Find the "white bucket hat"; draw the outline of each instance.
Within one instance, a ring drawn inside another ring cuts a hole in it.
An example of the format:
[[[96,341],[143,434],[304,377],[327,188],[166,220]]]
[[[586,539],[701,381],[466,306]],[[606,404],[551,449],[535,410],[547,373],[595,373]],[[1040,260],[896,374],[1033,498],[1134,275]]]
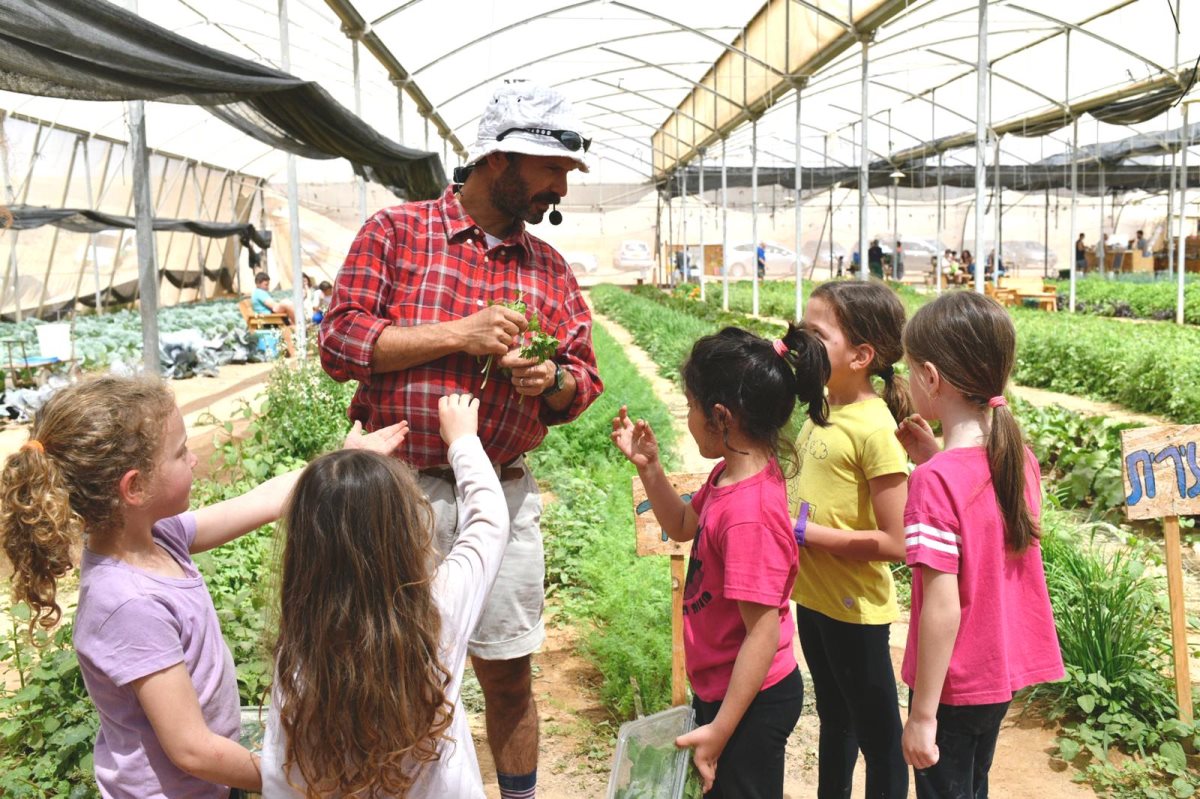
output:
[[[481,118],[476,140],[469,149],[466,166],[472,166],[491,152],[508,152],[539,156],[555,156],[573,158],[582,172],[590,171],[584,155],[591,140],[582,137],[580,123],[567,99],[555,89],[528,82],[504,84],[494,90],[490,101]]]

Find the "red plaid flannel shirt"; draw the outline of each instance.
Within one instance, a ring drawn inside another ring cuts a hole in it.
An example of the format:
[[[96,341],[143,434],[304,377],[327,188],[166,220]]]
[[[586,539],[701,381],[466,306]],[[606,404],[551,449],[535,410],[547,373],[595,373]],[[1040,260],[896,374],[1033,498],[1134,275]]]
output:
[[[438,399],[448,393],[471,392],[480,398],[480,438],[493,463],[505,464],[540,445],[549,424],[565,423],[577,417],[603,390],[591,342],[591,317],[572,272],[557,251],[522,229],[489,250],[483,233],[465,211],[450,188],[437,200],[398,205],[376,213],[360,230],[337,277],[331,306],[321,325],[319,338],[322,366],[337,381],[356,380],[360,383],[349,408],[349,416],[371,431],[407,418],[411,432],[397,454],[417,468],[446,464],[447,452],[439,433]],[[521,403],[509,380],[495,367],[483,389],[482,362],[462,351],[401,371],[373,375],[370,364],[376,343],[385,327],[425,325],[471,316],[492,301],[510,301],[520,296],[538,315],[544,331],[560,340],[560,348],[554,360],[573,375],[578,390],[570,406],[558,413],[539,398],[527,397]]]

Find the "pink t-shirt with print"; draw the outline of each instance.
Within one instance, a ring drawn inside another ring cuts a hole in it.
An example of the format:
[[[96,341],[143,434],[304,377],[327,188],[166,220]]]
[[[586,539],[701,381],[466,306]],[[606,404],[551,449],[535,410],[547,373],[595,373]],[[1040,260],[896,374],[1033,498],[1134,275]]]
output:
[[[690,557],[683,603],[686,668],[694,693],[705,702],[722,701],[728,688],[736,658],[747,635],[737,602],[744,601],[778,608],[779,634],[777,649],[760,691],[773,686],[797,668],[791,644],[794,632],[789,599],[797,571],[798,552],[790,519],[784,480],[778,465],[773,459],[762,472],[731,485],[716,485],[725,467],[724,460],[712,470],[704,486],[695,493],[690,501],[700,520]]]
[[[910,567],[921,565],[958,576],[961,619],[940,701],[949,705],[979,705],[1010,701],[1015,692],[1028,685],[1060,679],[1064,672],[1044,574],[1040,545],[1036,540],[1020,555],[1006,550],[1002,518],[992,483],[985,447],[947,449],[916,468],[910,477],[905,511],[906,561]],[[923,592],[918,570],[914,569],[909,634],[902,667],[902,679],[911,687],[915,685]],[[1026,450],[1026,500],[1036,520],[1041,516],[1040,470],[1035,456]]]

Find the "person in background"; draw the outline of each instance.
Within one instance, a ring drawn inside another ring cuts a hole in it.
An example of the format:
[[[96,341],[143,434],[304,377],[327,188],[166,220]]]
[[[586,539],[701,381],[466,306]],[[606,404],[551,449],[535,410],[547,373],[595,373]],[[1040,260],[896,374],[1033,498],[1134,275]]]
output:
[[[1015,331],[1009,313],[994,301],[971,291],[946,294],[919,309],[905,329],[904,342],[917,414],[903,421],[896,434],[917,466],[911,475],[904,517],[906,560],[913,573],[910,628],[902,669],[903,681],[911,688],[909,716],[903,734],[904,759],[913,767],[918,799],[987,799],[989,771],[1002,721],[1015,692],[1034,684],[1062,679],[1064,670],[1046,584],[1039,538],[1041,489],[1039,465],[1003,395],[1015,360]],[[941,420],[945,444],[940,450],[927,420]]]
[[[902,281],[904,276],[904,256],[901,242],[897,240],[894,257],[893,274],[893,279],[897,281]]]
[[[1087,261],[1086,257],[1087,249],[1085,242],[1085,234],[1081,232],[1078,237],[1075,244],[1075,267],[1077,272],[1085,272],[1087,268]]]
[[[765,278],[766,272],[766,251],[765,242],[758,242],[756,249],[756,257],[757,271],[759,279]]]
[[[871,276],[881,280],[884,278],[883,265],[883,251],[878,239],[872,241],[870,248],[868,250],[868,268]]]
[[[1150,241],[1145,237],[1143,229],[1136,232],[1136,238],[1134,244],[1131,245],[1131,248],[1136,247],[1140,252],[1142,256],[1147,257],[1151,256],[1151,246]]]
[[[284,314],[289,325],[294,325],[296,317],[294,305],[290,300],[275,300],[269,292],[270,278],[266,272],[259,272],[255,277],[255,288],[251,295],[251,304],[254,314]]]
[[[333,285],[328,280],[320,282],[314,295],[315,301],[314,305],[313,322],[319,324],[322,320],[329,307],[333,294]]]
[[[347,413],[370,430],[406,418],[414,429],[399,455],[419,470],[419,483],[435,511],[438,551],[450,552],[462,529],[447,446],[438,434],[438,397],[469,392],[479,398],[480,440],[504,487],[512,529],[499,575],[467,647],[485,700],[485,724],[503,799],[530,799],[536,793],[539,717],[533,691],[532,654],[544,642],[544,555],[541,531],[541,493],[524,457],[541,443],[549,427],[575,420],[604,390],[592,345],[592,317],[572,271],[559,253],[527,231],[567,194],[570,171],[588,168],[585,155],[591,141],[580,134],[580,121],[562,93],[530,82],[512,82],[490,92],[465,166],[455,171],[458,181],[435,200],[407,203],[379,211],[364,224],[336,278],[332,304],[320,328],[321,365],[334,380],[360,382]],[[545,334],[557,340],[557,351],[549,358],[522,356],[532,312]]]

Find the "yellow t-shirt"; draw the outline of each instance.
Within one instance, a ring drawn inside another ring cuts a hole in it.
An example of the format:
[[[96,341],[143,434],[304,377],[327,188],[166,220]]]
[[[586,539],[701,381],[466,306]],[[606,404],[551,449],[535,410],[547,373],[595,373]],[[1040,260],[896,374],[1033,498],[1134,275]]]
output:
[[[799,472],[787,484],[794,518],[802,501],[810,503],[809,521],[817,524],[847,530],[877,530],[868,481],[879,476],[908,472],[906,453],[894,434],[897,426],[882,397],[830,408],[829,427],[819,427],[808,419],[798,435]],[[899,612],[889,563],[880,561],[859,561],[808,548],[801,548],[798,574],[792,596],[798,604],[840,621],[861,624],[886,624],[898,619]]]

